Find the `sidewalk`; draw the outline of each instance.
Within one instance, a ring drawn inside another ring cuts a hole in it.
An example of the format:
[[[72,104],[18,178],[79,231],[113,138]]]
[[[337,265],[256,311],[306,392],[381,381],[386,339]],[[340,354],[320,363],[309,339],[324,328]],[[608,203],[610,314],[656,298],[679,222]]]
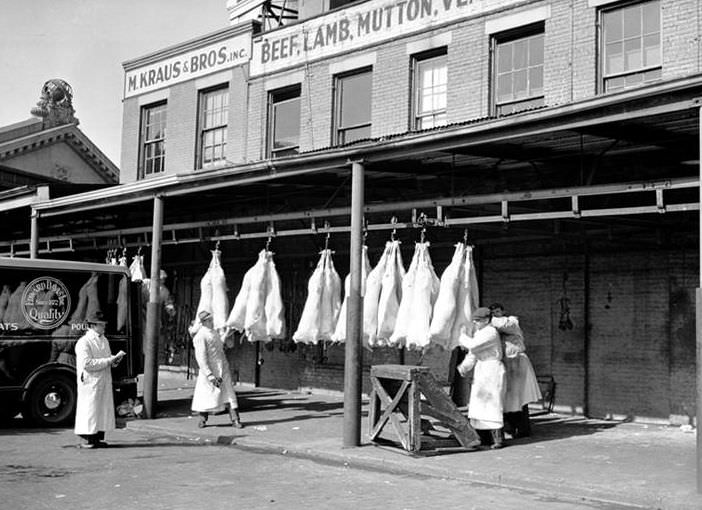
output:
[[[330,462],[357,468],[451,479],[531,491],[595,503],[608,509],[616,506],[673,509],[702,509],[702,497],[696,494],[696,434],[674,427],[593,420],[552,414],[533,417],[533,437],[510,441],[505,449],[454,453],[427,457],[409,456],[399,449],[376,446],[368,441],[367,405],[363,407],[362,446],[355,448],[343,448],[343,400],[337,396],[298,393],[272,389],[237,387],[244,430],[229,428],[227,415],[210,417],[207,428],[197,429],[197,418],[191,416],[190,405],[194,380],[186,380],[185,373],[163,371],[159,373],[159,405],[157,418],[152,420],[134,419],[126,423],[127,428],[134,431],[165,434],[221,444]]]

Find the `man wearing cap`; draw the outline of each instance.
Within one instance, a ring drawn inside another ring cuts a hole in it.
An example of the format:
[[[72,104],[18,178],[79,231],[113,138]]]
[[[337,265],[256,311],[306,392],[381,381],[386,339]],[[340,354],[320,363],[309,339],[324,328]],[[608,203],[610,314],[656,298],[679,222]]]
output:
[[[89,449],[107,446],[104,441],[105,431],[115,430],[115,420],[111,368],[119,364],[126,353],[120,351],[115,355],[111,354],[109,343],[105,335],[106,322],[101,312],[98,311],[85,319],[90,329],[77,342],[75,346],[77,378],[77,402],[74,432],[86,441],[80,447]]]
[[[503,353],[499,333],[490,323],[491,316],[489,308],[481,307],[474,310],[472,319],[475,329],[472,336],[465,333],[461,334],[459,341],[463,347],[468,348],[468,353],[458,368],[459,373],[464,377],[472,368],[474,370],[468,409],[468,414],[472,427],[476,429],[483,445],[495,449],[503,447],[503,404],[505,381],[505,369],[502,360]]]
[[[191,409],[200,415],[198,427],[205,427],[209,414],[221,412],[227,407],[229,412],[232,426],[236,428],[243,428],[240,419],[236,394],[234,390],[229,367],[224,351],[224,344],[218,332],[214,329],[212,314],[206,310],[202,310],[198,315],[199,328],[196,324],[190,331],[194,334],[193,342],[195,350],[195,355],[199,368]]]
[[[504,306],[496,302],[489,307],[492,314],[491,325],[497,329],[501,337],[504,351],[504,363],[506,371],[506,387],[504,403],[504,412],[505,430],[514,437],[526,437],[531,435],[531,426],[530,422],[528,404],[540,400],[542,396],[534,370],[526,352],[523,333],[516,316],[505,315]]]

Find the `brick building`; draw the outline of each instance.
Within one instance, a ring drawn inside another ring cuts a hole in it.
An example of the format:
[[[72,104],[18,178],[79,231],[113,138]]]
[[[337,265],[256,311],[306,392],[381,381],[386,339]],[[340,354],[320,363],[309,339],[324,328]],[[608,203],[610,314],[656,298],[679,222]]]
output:
[[[440,276],[452,257],[453,244],[467,236],[474,249],[482,304],[498,300],[521,319],[535,371],[557,381],[556,410],[592,415],[683,422],[695,415],[695,290],[699,285],[699,112],[702,81],[699,38],[702,7],[696,0],[371,0],[360,2],[300,2],[278,12],[270,2],[229,2],[231,27],[126,63],[121,171],[119,188],[49,201],[34,208],[44,217],[62,217],[62,222],[41,221],[40,234],[85,240],[85,251],[121,246],[132,248],[153,242],[151,199],[163,200],[162,265],[174,276],[172,284],[182,314],[191,317],[212,248],[219,242],[232,303],[242,279],[266,241],[271,242],[281,276],[289,334],[266,345],[238,342],[232,360],[240,381],[274,387],[344,389],[344,346],[294,344],[290,338],[300,317],[308,277],[326,240],[335,251],[335,263],[342,277],[348,273],[352,161],[362,164],[365,180],[366,243],[374,265],[392,228],[401,240],[406,264],[421,230],[429,238],[434,266]],[[387,348],[364,352],[364,368],[383,362],[423,363],[447,380],[450,354],[436,348],[424,354]]]

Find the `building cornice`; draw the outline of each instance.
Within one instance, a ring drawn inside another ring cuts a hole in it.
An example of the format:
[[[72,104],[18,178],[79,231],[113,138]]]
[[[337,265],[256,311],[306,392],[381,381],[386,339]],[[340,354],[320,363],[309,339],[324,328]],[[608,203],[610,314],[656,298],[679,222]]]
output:
[[[106,182],[114,183],[119,181],[119,168],[74,124],[67,124],[44,130],[11,140],[0,143],[0,161],[7,161],[24,154],[35,151],[60,142],[66,142],[91,166],[101,173]]]

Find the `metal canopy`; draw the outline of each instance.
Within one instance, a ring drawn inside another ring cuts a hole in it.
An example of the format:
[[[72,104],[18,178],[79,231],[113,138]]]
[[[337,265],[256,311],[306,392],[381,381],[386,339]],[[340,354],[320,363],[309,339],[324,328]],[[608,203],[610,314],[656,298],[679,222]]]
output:
[[[474,243],[502,242],[505,238],[580,239],[583,235],[607,233],[608,238],[639,236],[642,242],[660,242],[660,233],[686,243],[696,236],[697,215],[680,215],[695,208],[697,179],[698,96],[702,96],[702,78],[670,82],[573,104],[390,137],[275,160],[154,179],[37,203],[32,208],[38,213],[42,247],[47,241],[61,247],[71,245],[72,249],[101,250],[108,246],[133,246],[149,244],[152,197],[164,197],[164,260],[168,260],[168,244],[184,244],[217,239],[241,243],[270,234],[308,235],[312,246],[317,233],[347,229],[350,198],[350,161],[363,160],[366,185],[366,216],[371,234],[389,224],[393,215],[403,227],[420,227],[412,218],[424,213],[437,242],[456,241],[455,229],[470,225]],[[19,247],[30,238],[4,226],[3,237]],[[616,189],[632,185],[643,189],[652,186],[665,191],[645,193],[617,193]],[[444,210],[437,214],[435,205],[440,203]],[[583,196],[575,206],[570,200]]]

